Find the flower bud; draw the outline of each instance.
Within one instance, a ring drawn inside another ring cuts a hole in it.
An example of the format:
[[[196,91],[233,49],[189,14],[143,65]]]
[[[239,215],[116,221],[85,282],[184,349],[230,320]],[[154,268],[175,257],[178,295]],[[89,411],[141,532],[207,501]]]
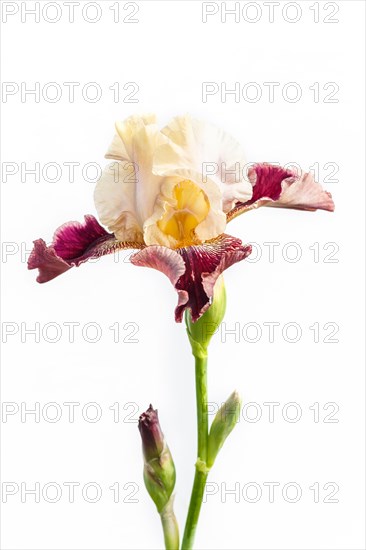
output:
[[[228,436],[234,428],[240,416],[241,404],[241,400],[239,395],[235,390],[218,411],[212,423],[209,434],[208,441],[208,448],[207,467],[211,468],[215,460],[217,455]]]
[[[207,356],[207,349],[212,337],[217,331],[224,317],[226,309],[226,293],[223,276],[220,276],[216,281],[212,303],[206,312],[195,322],[192,321],[190,313],[186,309],[186,316],[185,316],[187,331],[192,348],[193,355],[199,357],[203,357]]]
[[[174,463],[169,449],[165,441],[159,422],[158,415],[158,411],[153,409],[151,405],[139,418],[139,422],[138,426],[142,439],[142,443],[144,459],[144,480],[147,490],[155,504],[159,513],[161,512],[168,502],[174,489],[176,476]]]

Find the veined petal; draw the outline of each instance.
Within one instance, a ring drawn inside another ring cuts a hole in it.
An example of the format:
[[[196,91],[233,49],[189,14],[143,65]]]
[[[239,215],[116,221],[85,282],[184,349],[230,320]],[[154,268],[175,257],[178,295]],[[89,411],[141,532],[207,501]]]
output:
[[[175,311],[175,320],[181,323],[184,310],[189,308],[194,322],[210,307],[216,281],[222,272],[233,264],[246,258],[251,252],[251,245],[243,246],[241,240],[224,234],[211,241],[198,245],[180,248],[174,250],[160,246],[149,246],[138,252],[131,257],[131,262],[135,265],[150,267],[161,271],[166,274],[178,293],[178,304]]]
[[[165,144],[170,140],[160,130],[156,123],[154,114],[144,116],[133,116],[116,124],[117,133],[107,154],[107,158],[113,158],[120,162],[110,164],[104,172],[96,187],[95,194],[95,204],[101,221],[121,240],[131,239],[143,242],[142,232],[144,224],[154,213],[155,203],[160,191],[163,178],[153,172],[153,158],[156,151],[160,146]],[[116,174],[116,166],[119,167],[119,174]]]
[[[138,252],[131,257],[131,263],[137,266],[149,267],[160,271],[166,275],[175,288],[177,282],[185,272],[186,269],[184,261],[177,251],[164,246],[155,245],[151,245]],[[177,290],[178,294],[178,306],[186,303],[188,298],[186,290]]]
[[[238,200],[245,202],[251,198],[252,192],[251,186],[245,178],[245,157],[243,149],[233,137],[214,125],[207,122],[198,120],[188,115],[175,117],[161,132],[168,136],[170,140],[178,146],[180,151],[173,165],[177,168],[189,168],[198,171],[204,180],[211,179],[222,191],[222,208],[226,214]],[[166,162],[164,157],[165,151],[159,157],[155,155],[154,170],[158,170],[160,165],[165,165],[165,172],[167,172]]]
[[[141,248],[141,244],[130,242],[122,242],[117,240],[114,235],[107,232],[97,221],[92,215],[86,215],[84,223],[75,222],[69,222],[64,224],[56,230],[52,243],[49,247],[42,238],[34,241],[34,247],[28,259],[28,269],[34,269],[38,268],[39,274],[37,278],[37,282],[42,283],[49,281],[68,270],[74,266],[78,266],[82,263],[90,259],[94,259],[119,250],[127,248]]]
[[[115,161],[107,166],[103,171],[102,175],[97,184],[94,193],[94,200],[99,219],[115,236],[118,240],[125,241],[134,241],[143,243],[143,237],[141,221],[137,218],[136,205],[136,171],[133,163],[125,161],[121,162]]]
[[[311,173],[303,173],[299,176],[293,171],[269,164],[264,163],[254,165],[248,172],[248,177],[253,187],[253,196],[249,201],[243,202],[238,202],[234,207],[227,215],[228,222],[229,221],[244,212],[260,206],[267,206],[297,209],[312,211],[319,209],[330,211],[334,211],[334,204],[331,194],[323,189],[321,185],[315,181]]]
[[[155,118],[151,116],[144,117],[131,117],[123,122],[116,124],[117,131],[123,142],[130,159],[134,166],[135,172],[134,192],[135,212],[136,217],[141,227],[148,218],[153,214],[155,202],[160,190],[162,179],[160,175],[156,175],[153,170],[153,159],[156,151],[159,147],[168,142],[168,138],[162,134],[159,128],[155,122]]]
[[[282,185],[282,192],[278,201],[269,204],[266,206],[280,207],[313,211],[320,209],[333,212],[335,207],[331,194],[323,189],[321,185],[315,181],[312,174],[303,172],[300,177],[294,179],[294,181],[285,179]]]
[[[153,114],[148,114],[140,116],[135,115],[130,117],[124,122],[120,122],[116,124],[117,131],[111,143],[105,156],[105,158],[110,159],[132,161],[133,154],[132,139],[134,128],[139,128],[146,125],[156,124],[156,116]],[[118,130],[124,126],[128,125],[128,131],[124,133],[122,129],[122,136]]]
[[[120,161],[129,161],[129,156],[127,152],[123,142],[117,132],[114,136],[112,141],[105,156],[106,159],[112,159]]]

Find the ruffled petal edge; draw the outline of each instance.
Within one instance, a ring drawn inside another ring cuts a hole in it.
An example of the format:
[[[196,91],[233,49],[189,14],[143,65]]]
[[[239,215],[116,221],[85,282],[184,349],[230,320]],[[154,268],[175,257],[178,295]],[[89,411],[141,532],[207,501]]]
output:
[[[180,248],[174,250],[166,247],[153,245],[145,248],[132,256],[131,261],[134,265],[154,268],[164,273],[169,279],[178,293],[178,302],[175,312],[175,320],[181,323],[185,309],[190,309],[193,322],[198,320],[211,304],[216,281],[223,271],[235,263],[244,259],[251,253],[251,246],[242,244],[240,240],[229,235],[223,234],[216,238],[203,244]]]
[[[266,206],[286,208],[314,211],[318,209],[329,211],[334,211],[334,203],[331,194],[323,189],[321,185],[315,181],[312,174],[303,172],[299,176],[293,171],[277,166],[265,163],[261,163],[251,167],[248,172],[248,177],[253,187],[253,196],[249,201],[243,202],[237,202],[233,209],[227,215],[227,222],[241,214],[249,210],[262,206]]]
[[[43,239],[38,239],[34,241],[34,247],[28,259],[28,269],[38,269],[39,273],[37,278],[37,282],[44,283],[49,281],[67,271],[73,266],[77,266],[91,259],[95,259],[105,255],[129,248],[141,248],[141,243],[126,242],[118,241],[113,234],[108,233],[98,222],[94,216],[86,214],[84,223],[73,221],[64,224],[55,231],[52,243],[48,246]]]

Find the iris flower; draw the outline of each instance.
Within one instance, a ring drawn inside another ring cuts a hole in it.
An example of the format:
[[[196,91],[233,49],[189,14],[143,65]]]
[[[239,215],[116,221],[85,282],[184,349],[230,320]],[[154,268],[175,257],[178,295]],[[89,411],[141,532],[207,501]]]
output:
[[[310,173],[298,174],[291,170],[270,164],[260,163],[247,167],[241,146],[231,137],[216,127],[188,116],[177,117],[163,129],[159,128],[153,115],[131,117],[116,125],[116,133],[106,155],[112,162],[105,169],[95,189],[94,198],[99,221],[93,215],[86,215],[84,223],[68,222],[57,229],[49,246],[41,239],[36,240],[27,267],[40,270],[37,281],[43,283],[87,261],[124,249],[136,249],[130,260],[134,265],[154,268],[166,274],[179,295],[174,320],[181,322],[185,310],[187,333],[195,361],[197,419],[197,456],[193,486],[182,543],[183,550],[192,550],[207,477],[223,444],[235,425],[240,414],[241,400],[234,391],[217,414],[210,427],[208,420],[207,365],[208,347],[212,334],[203,329],[205,325],[218,327],[225,315],[226,293],[221,275],[225,269],[247,257],[251,251],[250,245],[243,245],[241,240],[226,233],[226,224],[239,215],[262,206],[280,207],[314,211],[318,209],[334,211],[334,204],[330,194],[322,189]],[[143,443],[145,484],[161,518],[166,550],[179,550],[179,531],[173,508],[175,477],[174,462],[162,435],[156,411],[150,407],[140,418],[139,425]]]
[[[175,314],[176,321],[181,322],[184,310],[189,309],[193,322],[197,321],[211,304],[216,281],[224,270],[247,257],[251,251],[250,245],[243,245],[240,239],[226,234],[226,224],[237,216],[261,206],[279,207],[314,211],[318,209],[334,211],[334,204],[330,194],[322,189],[310,173],[297,174],[291,170],[265,163],[255,164],[246,170],[245,155],[237,141],[217,127],[188,116],[178,116],[161,130],[154,115],[130,117],[116,124],[116,133],[106,155],[112,161],[103,172],[94,192],[95,205],[100,224],[93,215],[86,215],[83,224],[75,221],[66,223],[56,230],[51,245],[47,246],[43,239],[36,240],[28,262],[29,269],[39,268],[38,283],[44,283],[85,262],[124,249],[138,250],[131,258],[132,265],[154,268],[166,274],[179,295]]]

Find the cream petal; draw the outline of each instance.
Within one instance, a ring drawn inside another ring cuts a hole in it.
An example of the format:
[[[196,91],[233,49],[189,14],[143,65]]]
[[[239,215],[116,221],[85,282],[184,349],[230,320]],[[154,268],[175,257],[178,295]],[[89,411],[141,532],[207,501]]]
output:
[[[225,231],[227,222],[225,213],[221,211],[210,209],[209,213],[205,220],[198,225],[195,230],[195,233],[200,242],[204,242],[210,240],[219,236]]]
[[[204,180],[209,178],[220,187],[223,197],[222,209],[227,213],[238,200],[245,202],[252,197],[252,187],[245,177],[245,156],[242,148],[236,140],[219,128],[209,123],[195,119],[188,115],[173,118],[173,120],[161,131],[175,143],[184,154],[178,155],[176,166],[194,168],[202,174]],[[165,159],[156,157],[154,168],[158,169],[157,164]]]
[[[124,160],[129,160],[129,157],[123,142],[118,134],[116,133],[111,143],[105,156],[105,158],[123,161]]]
[[[153,114],[146,114],[140,116],[134,115],[126,119],[125,121],[116,123],[116,133],[111,143],[105,156],[106,159],[125,160],[133,161],[133,134],[142,127],[152,124],[156,124],[156,116]]]
[[[116,161],[108,165],[104,170],[101,177],[96,186],[94,194],[95,206],[101,223],[107,226],[110,231],[115,234],[117,239],[143,242],[142,229],[142,225],[138,218],[136,213],[135,196],[135,172],[133,164],[129,162],[120,162]]]
[[[162,134],[156,124],[154,115],[146,115],[144,116],[133,116],[120,123],[116,123],[117,133],[107,154],[108,157],[125,160],[110,164],[104,172],[95,190],[95,204],[101,221],[121,239],[135,239],[143,240],[143,228],[145,221],[153,215],[156,200],[159,195],[163,178],[153,173],[152,167],[155,150],[170,140]]]
[[[143,117],[132,117],[121,123],[116,124],[117,132],[123,143],[129,159],[133,163],[135,170],[135,200],[136,214],[141,226],[153,214],[155,201],[159,194],[162,181],[161,176],[154,173],[153,168],[153,159],[156,150],[169,141],[167,137],[162,134],[159,128],[155,123],[155,117],[152,115],[147,115]]]

